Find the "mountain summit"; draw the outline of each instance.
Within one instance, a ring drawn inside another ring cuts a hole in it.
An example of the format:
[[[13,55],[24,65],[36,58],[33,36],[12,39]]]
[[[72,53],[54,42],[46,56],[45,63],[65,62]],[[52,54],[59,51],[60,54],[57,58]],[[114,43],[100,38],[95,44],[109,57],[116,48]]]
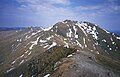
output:
[[[119,72],[120,74],[120,36],[117,35],[113,33],[107,31],[92,23],[88,22],[81,22],[69,20],[64,20],[66,21],[59,22],[54,25],[51,27],[45,29],[43,28],[35,27],[31,27],[21,30],[17,30],[1,31],[0,34],[0,54],[0,76],[3,77],[49,77],[47,76],[54,77],[120,77]]]

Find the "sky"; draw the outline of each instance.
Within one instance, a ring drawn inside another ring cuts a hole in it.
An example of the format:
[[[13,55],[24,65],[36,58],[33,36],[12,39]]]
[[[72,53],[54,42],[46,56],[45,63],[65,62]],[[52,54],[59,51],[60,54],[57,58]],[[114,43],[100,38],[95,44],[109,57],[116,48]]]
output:
[[[95,24],[96,24],[102,28],[103,28],[107,30],[116,31],[120,31],[120,0],[0,0],[0,27],[24,27],[33,26],[48,27],[55,24],[56,23],[60,21],[66,20],[67,19],[80,21],[84,21],[91,22]]]

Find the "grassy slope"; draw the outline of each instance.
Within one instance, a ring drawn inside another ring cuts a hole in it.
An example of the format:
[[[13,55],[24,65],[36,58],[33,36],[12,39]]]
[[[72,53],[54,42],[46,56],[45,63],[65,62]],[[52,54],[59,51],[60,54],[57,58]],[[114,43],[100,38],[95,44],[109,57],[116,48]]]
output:
[[[112,58],[101,55],[97,55],[96,58],[99,64],[101,64],[112,70],[117,73],[120,74],[120,62],[113,59]]]
[[[39,55],[34,57],[29,61],[21,65],[15,69],[4,75],[6,76],[3,77],[14,77],[12,76],[17,77],[21,75],[19,74],[23,74],[24,77],[32,77],[30,76],[38,77],[42,77],[46,74],[51,73],[53,72],[55,68],[54,67],[55,63],[61,59],[62,58],[66,57],[70,54],[76,51],[76,49],[69,48],[65,48],[61,46],[59,47],[54,47],[43,53]]]

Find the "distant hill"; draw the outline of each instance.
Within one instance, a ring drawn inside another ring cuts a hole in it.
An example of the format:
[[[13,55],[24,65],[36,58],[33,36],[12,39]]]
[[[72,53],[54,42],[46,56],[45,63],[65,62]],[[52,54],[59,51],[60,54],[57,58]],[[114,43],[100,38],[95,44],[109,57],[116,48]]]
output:
[[[14,30],[18,30],[25,29],[25,27],[0,27],[0,31],[7,31]]]

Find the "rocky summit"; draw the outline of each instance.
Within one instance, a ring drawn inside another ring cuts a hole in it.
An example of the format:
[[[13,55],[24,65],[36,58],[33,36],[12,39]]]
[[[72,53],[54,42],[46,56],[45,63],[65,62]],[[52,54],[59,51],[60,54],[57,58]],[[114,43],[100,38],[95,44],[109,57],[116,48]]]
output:
[[[120,77],[120,36],[117,35],[101,28],[99,26],[89,22],[81,22],[69,20],[64,20],[66,21],[59,22],[52,26],[48,28],[34,27],[30,27],[18,30],[8,30],[0,31],[0,77]]]

